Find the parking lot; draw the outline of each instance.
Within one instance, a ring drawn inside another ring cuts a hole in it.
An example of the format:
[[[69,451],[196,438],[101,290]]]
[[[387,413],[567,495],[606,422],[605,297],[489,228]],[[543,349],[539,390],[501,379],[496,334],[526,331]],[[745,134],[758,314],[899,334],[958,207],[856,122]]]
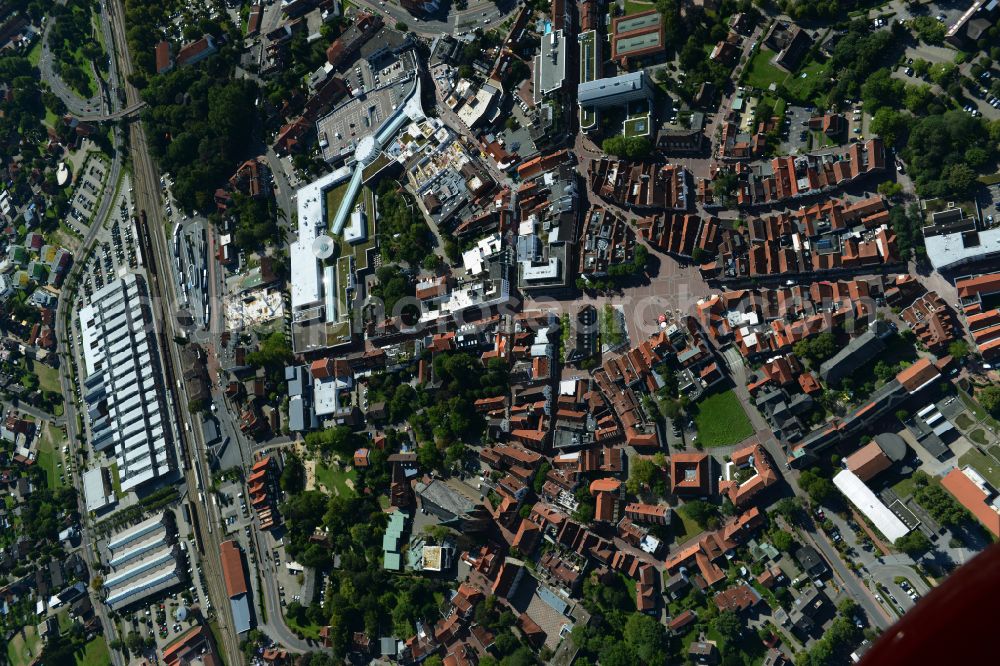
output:
[[[83,293],[88,298],[96,291],[115,279],[122,271],[139,268],[141,257],[137,247],[131,188],[129,179],[126,174],[119,192],[118,198],[112,205],[108,223],[98,234],[93,250],[86,260],[83,273]]]
[[[979,199],[979,203],[984,224],[988,227],[992,227],[1000,225],[1000,184],[994,184],[982,189],[982,193]]]
[[[347,151],[353,150],[361,139],[374,133],[382,122],[392,113],[393,102],[390,90],[384,90],[367,95],[364,99],[351,99],[337,110],[319,121],[318,126],[320,143],[325,159],[333,159]]]
[[[70,209],[67,215],[67,222],[72,229],[84,236],[89,230],[91,218],[94,214],[109,171],[109,165],[104,157],[95,155],[86,160],[82,171],[76,176],[76,187],[70,201]]]
[[[244,546],[249,544],[249,532],[252,526],[253,516],[251,508],[248,504],[243,484],[239,481],[234,481],[221,486],[217,495],[221,516],[227,536],[233,538],[240,537]]]
[[[405,63],[405,59],[383,58],[376,69],[371,69],[366,61],[361,59],[345,72],[345,80],[354,91],[360,86],[365,93],[348,100],[318,122],[317,129],[324,159],[331,161],[354,149],[361,139],[374,133],[384,120],[390,116],[411,89],[413,72]]]
[[[794,155],[807,153],[809,149],[808,120],[813,114],[812,108],[790,105],[786,109],[786,118],[789,122],[788,124],[789,130],[780,150],[781,154]]]

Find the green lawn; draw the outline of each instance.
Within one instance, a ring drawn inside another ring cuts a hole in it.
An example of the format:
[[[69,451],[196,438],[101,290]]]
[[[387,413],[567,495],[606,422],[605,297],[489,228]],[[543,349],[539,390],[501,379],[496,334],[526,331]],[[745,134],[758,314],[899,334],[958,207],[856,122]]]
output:
[[[1000,423],[993,419],[985,409],[975,400],[963,391],[959,389],[958,395],[967,408],[974,413],[978,419],[995,428],[1000,428]]]
[[[975,469],[995,488],[1000,488],[1000,463],[993,459],[991,455],[982,453],[977,449],[973,448],[958,459],[958,467],[963,467],[969,465]],[[993,453],[997,452],[994,447]]]
[[[802,104],[812,104],[816,97],[827,93],[828,73],[828,64],[815,61],[811,61],[796,74],[784,80],[784,85],[792,100]]]
[[[110,467],[110,475],[114,493],[118,499],[122,499],[125,495],[121,488],[120,474],[117,462],[113,462]]]
[[[674,537],[674,544],[680,544],[686,541],[692,537],[702,532],[702,528],[692,519],[687,516],[683,511],[675,510],[671,516],[671,527]]]
[[[624,7],[624,15],[631,15],[647,11],[656,8],[654,3],[648,2],[643,2],[639,0],[625,0]]]
[[[916,489],[916,484],[912,476],[910,476],[899,481],[891,486],[892,489],[900,499],[905,499],[912,496]],[[940,485],[940,479],[935,476],[929,476],[929,481],[930,485]]]
[[[774,52],[766,48],[760,48],[749,63],[746,81],[747,85],[766,91],[772,83],[779,84],[786,78],[787,73],[774,65],[769,61],[775,56]]]
[[[56,466],[61,460],[61,454],[60,449],[64,441],[58,431],[53,432],[53,426],[44,426],[42,435],[39,440],[36,463],[45,471],[49,488],[55,490],[66,485],[59,481],[60,469]]]
[[[707,447],[725,446],[738,443],[753,434],[753,427],[734,391],[730,390],[712,393],[697,403],[694,419],[701,445]]]
[[[69,609],[64,610],[59,612],[56,617],[59,625],[59,629],[60,633],[64,633],[70,629],[73,623],[69,616]]]
[[[35,626],[29,625],[24,628],[24,638],[20,633],[16,633],[7,646],[7,660],[10,666],[28,666],[38,655],[41,649],[41,641],[39,637]]]
[[[84,649],[75,653],[75,661],[77,666],[105,666],[111,663],[110,653],[106,642],[103,636],[97,636],[85,645]]]
[[[59,374],[58,370],[40,362],[35,362],[33,370],[39,380],[39,386],[41,390],[56,392],[61,392],[61,386],[59,380]]]
[[[973,426],[974,422],[967,414],[963,412],[958,415],[955,419],[955,424],[961,429],[965,430]]]
[[[307,639],[318,640],[321,627],[313,624],[300,625],[292,618],[288,616],[285,616],[286,623],[291,630],[295,633],[300,634]]]
[[[650,124],[648,114],[645,114],[640,117],[627,119],[624,124],[623,133],[626,138],[650,136]]]
[[[973,431],[968,434],[968,437],[974,442],[980,445],[985,445],[987,442],[985,432],[984,430],[980,428]]]
[[[332,222],[337,213],[349,187],[350,181],[345,181],[326,192],[326,202],[328,222]]]
[[[39,37],[39,39],[27,54],[27,58],[31,65],[37,67],[39,63],[42,51],[42,41]]]
[[[316,466],[315,474],[317,483],[324,485],[329,492],[334,492],[338,495],[350,496],[355,493],[347,483],[347,479],[353,482],[356,478],[356,472],[352,469],[348,471],[341,471],[318,462]]]

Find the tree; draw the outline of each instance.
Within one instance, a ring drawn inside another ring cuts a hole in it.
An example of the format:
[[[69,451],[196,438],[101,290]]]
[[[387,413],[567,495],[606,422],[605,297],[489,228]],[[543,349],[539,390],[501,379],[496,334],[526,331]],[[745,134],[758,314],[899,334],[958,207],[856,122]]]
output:
[[[789,523],[796,524],[801,520],[803,510],[800,500],[796,497],[787,497],[780,500],[774,507],[777,512],[785,518]]]
[[[191,398],[188,402],[188,409],[191,414],[196,414],[205,411],[209,402],[205,399]]]
[[[862,86],[861,93],[865,103],[866,110],[877,113],[874,118],[878,118],[878,111],[890,110],[898,105],[903,96],[905,84],[900,80],[892,78],[890,71],[886,68],[880,68],[871,74]],[[873,118],[873,127],[875,126]]]
[[[988,164],[996,155],[996,142],[991,140],[985,123],[961,111],[952,110],[939,114],[929,115],[915,120],[910,126],[910,135],[902,155],[906,161],[912,178],[915,182],[918,193],[924,196],[945,197],[964,197],[968,195],[976,181],[976,171],[966,162],[969,148],[977,147],[986,152],[974,151],[972,156],[976,164]]]
[[[336,426],[326,430],[307,433],[304,439],[307,448],[314,451],[318,450],[325,456],[336,455],[342,458],[350,458],[362,442],[361,437],[346,426]]]
[[[994,386],[989,386],[979,391],[976,396],[979,401],[988,412],[995,417],[1000,417],[1000,387]]]
[[[409,29],[407,24],[401,21],[397,21],[395,25],[395,30],[402,32],[408,32]]]
[[[831,331],[822,331],[824,332],[810,338],[805,338],[796,343],[793,348],[794,353],[801,358],[808,359],[812,364],[817,365],[821,363],[835,354],[837,349],[835,339]]]
[[[902,193],[903,189],[902,185],[900,183],[892,181],[884,181],[878,185],[877,190],[879,193],[888,198],[893,198],[898,196]]]
[[[917,557],[927,551],[931,546],[929,539],[919,530],[914,530],[897,539],[894,544],[896,548],[912,557]]]
[[[940,45],[944,42],[945,32],[945,25],[930,16],[918,16],[913,18],[911,22],[920,39],[926,43],[932,45]]]
[[[949,192],[957,196],[967,196],[977,181],[976,173],[967,163],[951,164],[944,170],[943,174],[946,178],[947,186]],[[979,160],[981,164],[985,164],[989,159],[989,155],[985,153],[981,147],[976,149],[984,153],[983,157]],[[965,151],[967,156],[969,151]]]
[[[623,157],[631,159],[640,159],[648,156],[652,149],[652,145],[646,137],[627,137],[619,135],[605,139],[602,143],[602,148],[605,152],[619,157]]]
[[[134,654],[138,654],[144,649],[144,642],[141,635],[135,631],[130,631],[126,637],[125,644],[129,651]]]
[[[920,58],[916,58],[911,66],[916,76],[920,78],[928,75],[931,65],[929,61]]]
[[[913,114],[921,113],[926,111],[934,96],[929,85],[923,84],[921,85],[907,85],[904,90],[903,103],[904,107]]]
[[[286,455],[285,465],[280,477],[279,484],[282,490],[290,494],[297,494],[304,490],[305,482],[305,468],[300,458],[295,455]]]
[[[535,474],[533,481],[533,488],[536,494],[540,494],[546,480],[548,472],[551,470],[551,464],[546,461],[541,464]]]
[[[632,461],[629,479],[626,484],[626,488],[630,493],[635,494],[642,488],[650,486],[659,470],[649,458],[638,458]]]
[[[785,531],[776,531],[772,533],[771,537],[774,547],[783,552],[791,552],[795,542],[791,534]]]
[[[803,471],[800,475],[798,481],[800,488],[806,492],[813,503],[822,505],[827,503],[836,496],[836,488],[829,479],[819,474],[817,470],[812,469]]]
[[[293,358],[291,348],[286,339],[283,331],[277,330],[272,333],[261,341],[257,350],[248,354],[246,358],[248,365],[259,368],[271,369],[278,368],[283,370],[284,366],[290,364]]]
[[[440,268],[441,264],[441,258],[437,255],[432,253],[426,256],[422,262],[422,267],[426,270],[434,272]]]
[[[306,609],[299,601],[293,601],[286,606],[286,617],[299,625],[307,623]]]
[[[927,483],[917,488],[914,493],[914,499],[937,521],[946,526],[957,526],[968,518],[968,513],[954,498],[939,485]]]
[[[965,340],[959,339],[950,343],[948,347],[948,354],[957,359],[961,359],[968,355],[969,351],[969,346]]]
[[[686,515],[697,523],[700,527],[705,528],[711,519],[718,518],[718,509],[713,505],[703,500],[692,500],[685,503],[680,509]]]
[[[720,635],[727,644],[731,643],[739,637],[743,627],[743,623],[735,612],[730,610],[726,610],[721,612],[717,617],[712,620],[712,626]]]
[[[407,275],[403,273],[400,267],[394,264],[388,264],[378,268],[376,272],[377,283],[372,290],[372,296],[381,300],[385,317],[392,317],[400,314],[397,310],[397,304],[404,299],[412,299],[415,294],[415,286]]]
[[[851,617],[859,613],[860,608],[857,602],[853,599],[849,597],[844,597],[837,605],[837,609],[840,614],[846,617]]]
[[[623,630],[623,638],[625,643],[635,654],[643,664],[651,664],[664,663],[667,639],[664,625],[647,615],[639,613],[633,613],[628,617]]]

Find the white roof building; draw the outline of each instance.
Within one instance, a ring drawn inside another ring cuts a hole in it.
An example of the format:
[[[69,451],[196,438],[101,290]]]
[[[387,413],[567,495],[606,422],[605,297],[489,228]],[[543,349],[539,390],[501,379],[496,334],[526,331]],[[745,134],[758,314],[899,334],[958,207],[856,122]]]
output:
[[[289,280],[291,287],[291,303],[293,311],[320,304],[323,300],[321,263],[319,257],[324,251],[325,245],[318,245],[314,242],[324,233],[327,227],[326,192],[351,177],[350,167],[342,167],[300,188],[297,193],[297,209],[298,239],[290,245],[291,275]]]
[[[149,313],[147,287],[144,279],[136,273],[127,273],[94,293],[89,304],[81,309],[80,314],[85,370],[85,398],[93,450],[113,452],[118,468],[122,491],[129,491],[143,484],[163,478],[176,469],[172,432],[165,416],[168,412],[162,380],[159,376],[160,361],[155,333]]]
[[[103,468],[99,467],[85,471],[82,476],[84,497],[88,513],[100,511],[117,502],[114,493],[105,479],[105,472]]]
[[[857,507],[891,543],[911,531],[878,497],[859,477],[849,470],[843,470],[833,478],[833,483],[849,501]]]

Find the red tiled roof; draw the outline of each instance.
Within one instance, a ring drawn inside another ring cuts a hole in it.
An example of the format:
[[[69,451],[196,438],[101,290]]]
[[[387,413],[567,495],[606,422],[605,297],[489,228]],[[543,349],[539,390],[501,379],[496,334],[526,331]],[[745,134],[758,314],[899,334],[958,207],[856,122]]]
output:
[[[955,468],[941,480],[942,486],[947,490],[966,508],[995,536],[1000,537],[1000,515],[988,502],[989,496],[982,490],[960,469]]]
[[[922,358],[897,374],[896,378],[908,391],[912,392],[929,382],[940,376],[940,372],[936,366],[927,358]]]
[[[230,598],[247,593],[246,573],[243,565],[241,552],[235,540],[220,543],[220,556],[227,593]]]
[[[958,291],[959,298],[968,298],[983,294],[989,294],[1000,291],[1000,273],[992,273],[970,278],[960,279],[955,282],[955,286]]]
[[[872,441],[854,453],[847,457],[846,462],[847,468],[863,481],[867,481],[891,466],[891,461],[885,454],[876,442]]]
[[[619,479],[611,478],[602,478],[593,481],[590,486],[590,492],[592,493],[605,492],[616,493],[620,490],[622,483]]]

